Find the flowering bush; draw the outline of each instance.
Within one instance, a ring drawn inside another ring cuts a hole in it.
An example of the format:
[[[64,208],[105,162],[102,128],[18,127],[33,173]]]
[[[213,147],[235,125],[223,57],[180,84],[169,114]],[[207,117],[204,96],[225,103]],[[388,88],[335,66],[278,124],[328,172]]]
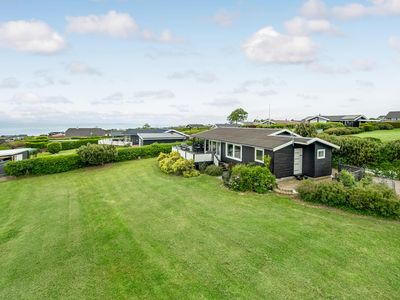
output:
[[[187,178],[190,177],[196,177],[200,175],[199,171],[195,170],[194,160],[187,160],[181,157],[178,152],[173,151],[170,154],[160,153],[157,159],[159,164],[160,170],[167,174],[171,174],[183,176]]]

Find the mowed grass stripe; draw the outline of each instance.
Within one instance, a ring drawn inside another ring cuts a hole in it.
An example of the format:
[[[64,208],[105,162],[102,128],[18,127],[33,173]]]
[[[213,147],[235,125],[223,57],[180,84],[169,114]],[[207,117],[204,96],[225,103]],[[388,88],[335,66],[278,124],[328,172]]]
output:
[[[159,298],[333,298],[393,298],[400,295],[400,226],[399,222],[360,216],[328,209],[311,207],[277,195],[238,194],[223,187],[218,179],[207,176],[188,179],[163,174],[159,171],[155,159],[150,159],[85,169],[61,174],[21,179],[0,184],[0,216],[0,266],[0,298]],[[4,240],[4,228],[12,231]]]

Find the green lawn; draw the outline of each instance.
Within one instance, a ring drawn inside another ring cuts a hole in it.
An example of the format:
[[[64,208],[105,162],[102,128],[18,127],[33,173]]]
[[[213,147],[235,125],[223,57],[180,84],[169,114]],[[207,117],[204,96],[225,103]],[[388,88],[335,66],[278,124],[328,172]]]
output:
[[[67,173],[21,179],[0,183],[0,299],[91,298],[175,299],[290,298],[316,298],[390,299],[400,298],[400,223],[323,208],[314,208],[286,197],[273,195],[240,194],[224,189],[218,179],[206,176],[187,179],[160,174],[154,159],[115,164],[99,168],[82,169]]]
[[[37,157],[50,156],[65,155],[77,153],[76,152],[77,149],[69,149],[71,150],[67,150],[59,151],[61,152],[54,154],[49,153],[51,152],[45,152],[39,153],[38,152]]]
[[[355,135],[355,136],[364,137],[362,138],[368,137],[372,137],[381,139],[383,141],[389,141],[396,140],[400,140],[400,128],[396,128],[398,129],[388,130],[380,130],[368,132],[363,132]]]

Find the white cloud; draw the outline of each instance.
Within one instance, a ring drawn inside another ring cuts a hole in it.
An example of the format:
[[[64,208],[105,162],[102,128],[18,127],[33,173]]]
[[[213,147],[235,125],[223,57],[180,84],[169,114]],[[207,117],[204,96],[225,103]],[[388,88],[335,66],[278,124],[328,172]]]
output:
[[[104,15],[70,16],[66,16],[67,23],[67,31],[69,32],[81,34],[103,34],[115,38],[130,38],[136,36],[145,40],[166,43],[172,43],[181,42],[181,39],[174,36],[170,30],[166,29],[162,31],[159,35],[155,34],[150,30],[146,29],[141,29],[133,17],[127,13],[121,13],[114,11],[110,11]]]
[[[374,85],[374,83],[370,81],[361,80],[357,80],[356,83],[358,86],[363,87],[373,87]]]
[[[313,62],[307,66],[309,69],[318,73],[326,74],[330,75],[341,74],[346,74],[350,73],[350,70],[346,68],[342,67],[337,67],[324,64],[317,62]]]
[[[332,14],[336,17],[343,19],[351,19],[363,17],[368,16],[381,16],[400,15],[400,0],[371,0],[372,5],[365,5],[358,3],[352,3],[340,6],[333,7]]]
[[[292,35],[307,35],[313,33],[319,33],[338,34],[338,30],[326,19],[314,19],[310,20],[298,17],[291,19],[285,23],[285,27],[288,33]]]
[[[400,38],[395,36],[391,36],[388,41],[390,47],[396,50],[400,51]]]
[[[255,92],[255,94],[261,97],[265,97],[275,95],[277,94],[277,91],[273,90],[262,90],[264,91],[259,91]]]
[[[22,93],[18,93],[14,95],[11,99],[11,103],[14,104],[23,105],[27,105],[46,104],[44,103],[51,104],[65,104],[72,103],[71,101],[66,98],[62,96],[55,96],[43,97],[35,93],[29,92],[26,92]]]
[[[244,43],[242,47],[247,57],[251,60],[268,63],[306,63],[314,61],[315,59],[317,48],[316,44],[308,37],[304,36],[288,36],[275,31],[273,27],[265,27],[257,32]]]
[[[360,71],[369,72],[367,71],[372,71],[375,67],[376,66],[375,62],[372,61],[368,59],[357,59],[353,61],[352,64],[355,70]]]
[[[124,96],[122,92],[116,92],[101,99],[96,101],[93,101],[90,103],[95,104],[122,104],[125,100],[124,101]]]
[[[133,94],[134,98],[151,99],[170,99],[175,97],[175,95],[172,91],[168,90],[157,90],[153,91],[140,91]]]
[[[215,23],[223,27],[227,27],[232,26],[238,17],[238,13],[234,12],[224,11],[226,10],[221,10],[214,15],[212,19],[214,23]]]
[[[18,88],[20,86],[20,82],[14,77],[8,77],[10,78],[5,78],[1,81],[0,82],[0,88]]]
[[[305,100],[316,100],[320,98],[318,96],[313,94],[300,93],[298,94],[297,95],[297,96]]]
[[[235,98],[218,98],[206,103],[205,104],[218,107],[228,107],[240,104],[240,101]]]
[[[214,73],[210,72],[200,72],[193,70],[188,70],[184,72],[176,72],[169,75],[168,74],[168,78],[173,79],[185,79],[190,78],[194,79],[199,82],[208,83],[212,83],[216,81],[217,81],[217,77]]]
[[[303,5],[300,10],[300,14],[305,17],[312,18],[319,18],[324,17],[326,16],[328,11],[326,6],[324,2],[320,0],[307,0]]]
[[[73,62],[67,65],[66,66],[66,70],[71,74],[76,75],[83,74],[90,75],[94,75],[101,76],[101,73],[97,70],[91,67],[84,63],[80,62]]]
[[[44,22],[35,20],[29,21],[19,20],[21,21],[11,21],[3,23],[0,23],[0,47],[12,49],[23,52],[28,52],[40,54],[53,54],[59,52],[65,48],[66,48],[66,43],[63,37]]]
[[[67,16],[66,19],[68,23],[67,27],[67,31],[81,34],[92,33],[103,34],[118,38],[127,38],[139,32],[139,27],[136,22],[129,14],[125,13],[119,13],[115,11],[110,11],[105,15],[95,15],[79,16],[75,17],[71,16]]]

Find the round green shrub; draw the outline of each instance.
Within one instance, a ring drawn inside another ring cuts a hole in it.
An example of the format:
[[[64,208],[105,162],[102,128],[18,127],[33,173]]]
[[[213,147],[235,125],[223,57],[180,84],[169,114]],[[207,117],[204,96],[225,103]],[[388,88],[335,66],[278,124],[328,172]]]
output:
[[[60,142],[52,142],[47,145],[47,150],[52,154],[54,154],[58,153],[62,150],[62,146]]]
[[[205,172],[207,175],[214,176],[222,176],[223,172],[223,168],[221,166],[217,166],[213,164],[206,167]]]
[[[235,191],[239,191],[243,192],[248,191],[253,191],[259,193],[265,193],[270,190],[274,188],[276,184],[276,178],[271,172],[269,168],[264,166],[253,166],[238,164],[233,167],[229,180],[228,186]]]
[[[116,147],[111,145],[88,144],[88,145],[80,147],[77,151],[77,153],[83,162],[89,165],[101,165],[115,161],[117,158],[118,153]]]
[[[348,170],[344,170],[340,172],[339,177],[339,181],[346,187],[352,187],[356,185],[356,181],[354,175],[347,171]]]

